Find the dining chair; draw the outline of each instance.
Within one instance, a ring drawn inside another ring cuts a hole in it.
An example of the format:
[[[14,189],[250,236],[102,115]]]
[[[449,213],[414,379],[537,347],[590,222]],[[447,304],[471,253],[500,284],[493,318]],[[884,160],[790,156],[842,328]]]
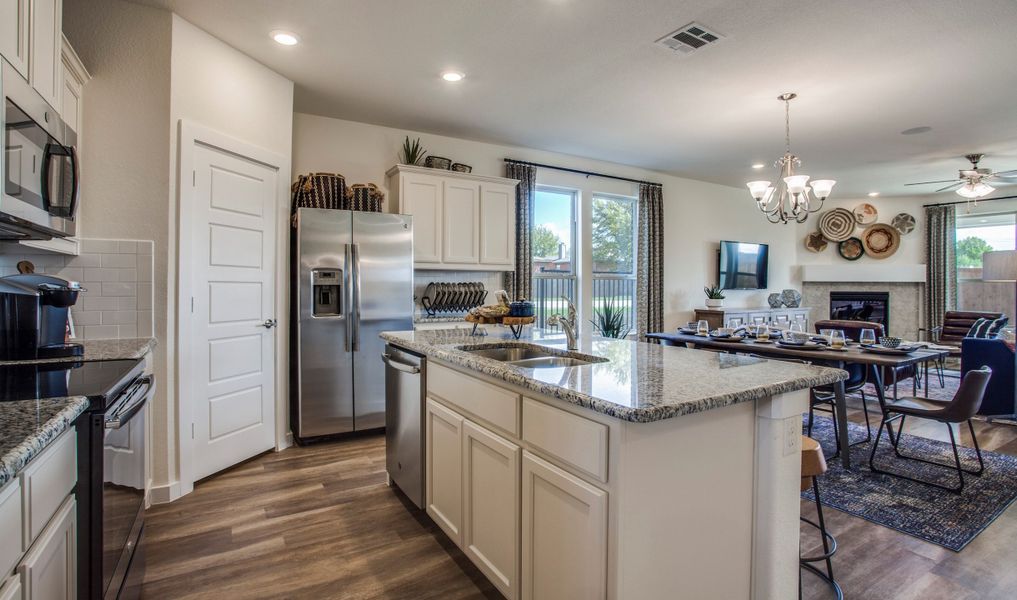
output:
[[[979,477],[984,471],[984,464],[971,419],[979,409],[992,373],[991,369],[984,366],[980,369],[969,371],[963,378],[956,394],[948,401],[917,397],[904,398],[886,405],[881,423],[870,453],[869,466],[874,473],[880,473],[917,482],[960,494],[964,486],[964,473]],[[891,443],[897,457],[957,471],[959,482],[957,486],[950,486],[876,468],[875,459],[884,426],[896,420],[901,420],[897,432],[903,432],[904,420],[908,416],[933,420],[947,425],[954,459],[954,465],[903,454],[900,449],[901,435],[891,436]],[[969,429],[978,461],[978,470],[964,469],[959,456],[957,441],[952,425],[966,422]]]

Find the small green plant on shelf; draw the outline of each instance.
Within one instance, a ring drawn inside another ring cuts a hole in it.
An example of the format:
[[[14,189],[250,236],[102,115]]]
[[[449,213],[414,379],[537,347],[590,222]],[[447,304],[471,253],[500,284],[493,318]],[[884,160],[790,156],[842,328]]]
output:
[[[615,338],[624,338],[630,333],[631,328],[627,326],[626,311],[615,303],[613,298],[605,299],[600,308],[594,310],[594,314],[595,318],[590,321],[596,329],[603,337]]]
[[[427,151],[421,144],[419,137],[411,141],[407,134],[402,147],[402,155],[399,160],[404,164],[411,165],[417,165],[422,164]]]
[[[704,292],[706,295],[707,299],[718,300],[722,300],[726,298],[723,293],[723,289],[718,286],[714,285],[715,286],[708,286],[704,287]]]

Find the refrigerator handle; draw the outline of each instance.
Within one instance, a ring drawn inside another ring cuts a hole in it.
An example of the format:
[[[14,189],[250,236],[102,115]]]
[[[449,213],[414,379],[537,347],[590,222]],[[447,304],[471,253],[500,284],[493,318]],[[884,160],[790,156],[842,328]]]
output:
[[[345,352],[351,352],[352,322],[356,316],[352,314],[351,308],[352,304],[352,276],[351,272],[352,258],[352,244],[344,244],[344,251],[343,288],[340,301],[345,305],[342,312],[345,314],[346,335],[344,337]]]
[[[352,345],[353,351],[359,351],[360,341],[361,296],[361,269],[359,249],[359,244],[352,244],[353,270],[353,275],[354,279],[353,286],[353,295],[354,293],[353,308],[356,314],[353,320],[353,338]]]

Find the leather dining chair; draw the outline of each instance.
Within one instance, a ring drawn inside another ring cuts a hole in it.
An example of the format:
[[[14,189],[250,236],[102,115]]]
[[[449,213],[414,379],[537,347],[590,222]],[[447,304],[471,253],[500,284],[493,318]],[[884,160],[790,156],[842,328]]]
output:
[[[897,400],[887,405],[870,454],[869,463],[871,471],[921,483],[960,494],[964,486],[964,473],[979,476],[984,472],[984,464],[971,419],[978,411],[992,372],[987,366],[980,369],[969,371],[963,378],[958,390],[952,400],[946,401],[915,397]],[[907,416],[928,419],[947,424],[955,465],[951,465],[918,457],[904,455],[900,448],[904,422]],[[959,482],[957,486],[949,486],[884,470],[876,467],[875,458],[884,426],[896,420],[900,421],[897,437],[891,436],[891,443],[897,457],[949,469],[956,469]],[[956,436],[951,425],[966,422],[969,429],[978,461],[978,470],[963,469],[959,456]]]

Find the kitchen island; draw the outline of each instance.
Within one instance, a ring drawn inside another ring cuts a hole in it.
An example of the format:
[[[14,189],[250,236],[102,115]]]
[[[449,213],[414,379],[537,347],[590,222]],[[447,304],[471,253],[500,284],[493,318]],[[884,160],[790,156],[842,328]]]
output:
[[[565,337],[537,330],[517,342],[493,327],[485,337],[473,337],[462,329],[383,333],[388,343],[426,357],[425,458],[425,506],[428,514],[508,599],[794,598],[797,594],[801,414],[808,409],[808,388],[841,380],[847,375],[839,370],[621,340],[581,337],[578,352],[565,351]],[[552,357],[513,363],[489,357],[499,355]]]

